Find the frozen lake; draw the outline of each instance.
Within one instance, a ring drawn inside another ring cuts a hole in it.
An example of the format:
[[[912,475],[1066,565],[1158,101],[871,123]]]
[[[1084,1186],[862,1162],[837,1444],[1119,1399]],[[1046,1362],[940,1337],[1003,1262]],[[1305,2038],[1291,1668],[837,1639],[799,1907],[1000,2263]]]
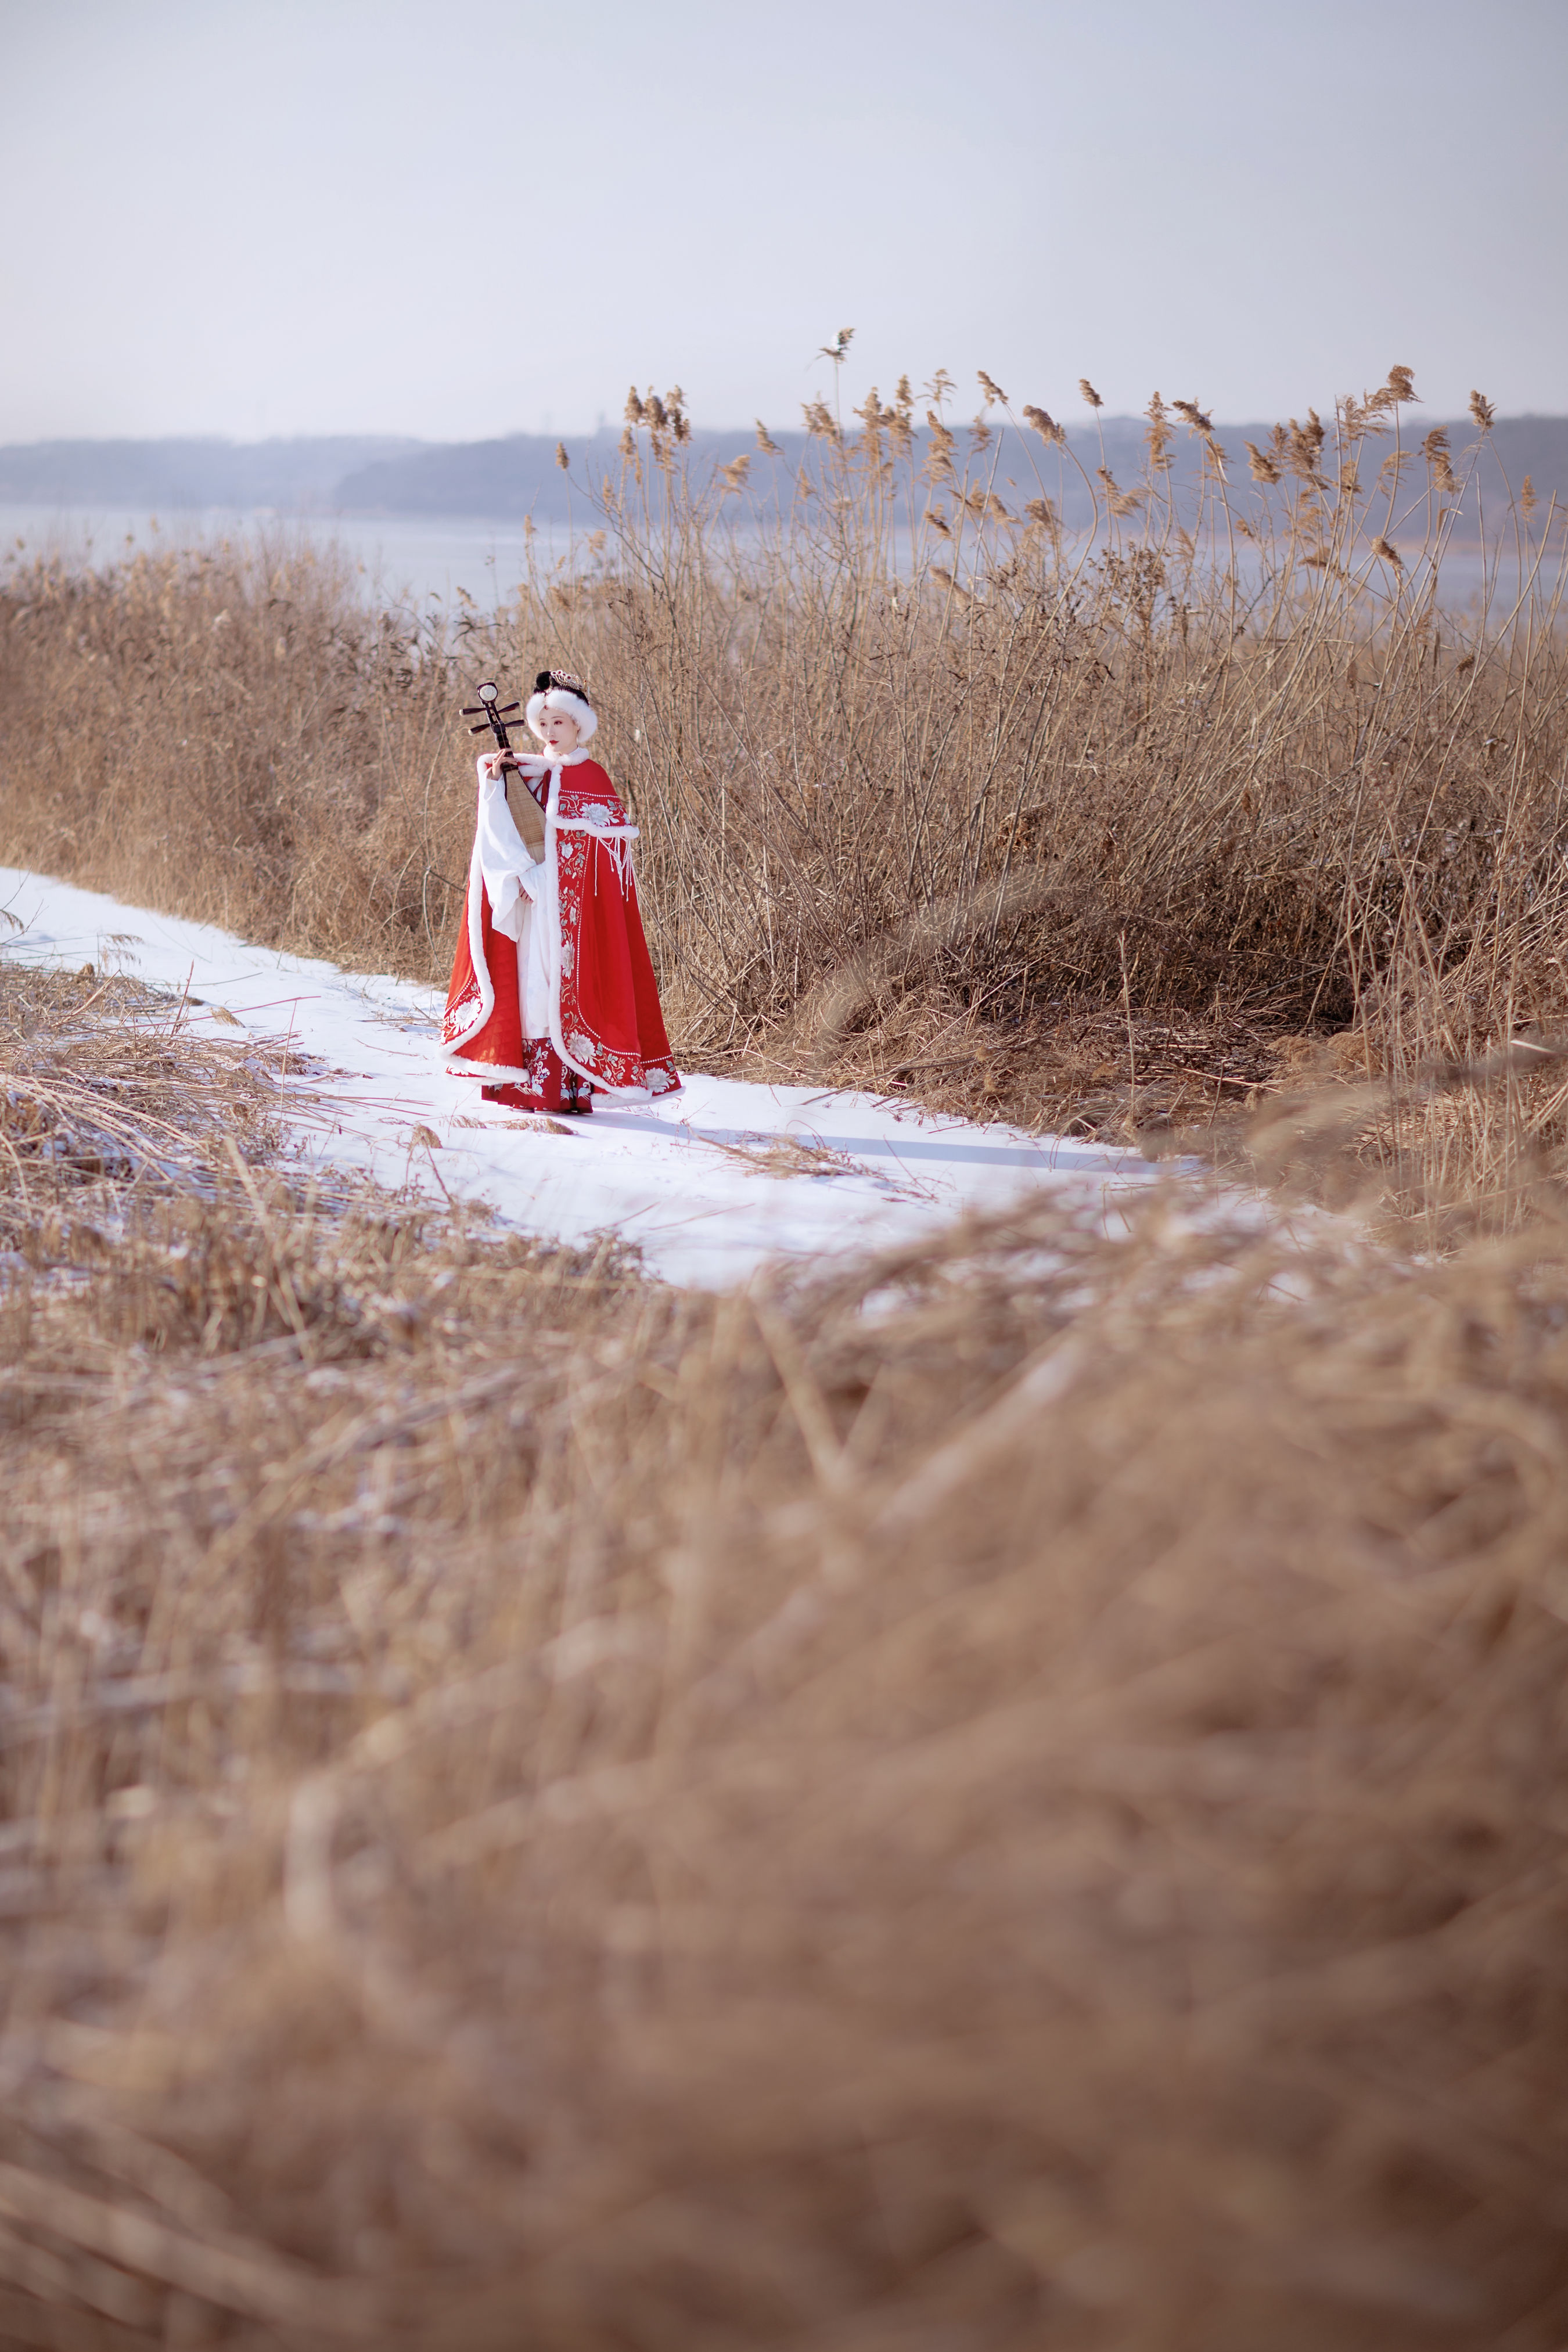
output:
[[[36,506],[0,505],[0,552],[24,562],[39,554],[60,553],[108,565],[138,551],[272,536],[339,548],[358,567],[369,600],[395,602],[405,597],[453,601],[459,588],[487,611],[506,599],[523,574],[526,541],[521,523],[471,518],[305,516],[219,509],[52,509]],[[565,531],[542,527],[537,539],[546,551],[565,553]]]
[[[0,555],[26,562],[39,554],[59,553],[107,566],[136,551],[273,537],[339,548],[356,568],[369,603],[456,601],[460,590],[485,612],[509,600],[526,570],[526,537],[522,522],[472,517],[373,516],[277,514],[265,510],[56,508],[0,504]],[[1473,605],[1483,586],[1482,558],[1471,549],[1458,549],[1444,557],[1441,603],[1458,614]],[[1504,618],[1520,593],[1518,566],[1510,550],[1503,556],[1493,596],[1494,614]],[[541,525],[534,544],[548,561],[567,554],[569,541],[563,526]],[[1542,586],[1552,586],[1543,566]]]

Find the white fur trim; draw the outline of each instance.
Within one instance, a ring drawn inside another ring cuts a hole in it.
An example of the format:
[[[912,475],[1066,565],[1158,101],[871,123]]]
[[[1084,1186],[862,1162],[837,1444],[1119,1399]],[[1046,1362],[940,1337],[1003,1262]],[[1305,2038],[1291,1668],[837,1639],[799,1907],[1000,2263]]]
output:
[[[443,1045],[444,1055],[458,1053],[477,1035],[491,1017],[495,1003],[494,987],[484,951],[480,894],[483,881],[479,843],[477,835],[472,854],[466,908],[471,961],[480,992],[479,1005],[460,1033]]]
[[[579,729],[579,745],[584,747],[596,731],[597,716],[588,702],[570,689],[555,687],[543,693],[535,693],[528,700],[525,710],[526,721],[531,731],[542,738],[542,720],[546,709],[575,719]]]
[[[548,913],[552,981],[550,1030],[551,1041],[563,1065],[591,1083],[597,1092],[622,1101],[651,1099],[650,1090],[645,1087],[611,1087],[569,1054],[563,1038],[560,1007],[561,991],[560,950],[561,930],[558,860],[556,855],[556,838],[563,821],[557,816],[561,768],[552,766],[546,814],[546,883],[545,906]]]
[[[446,1075],[480,1082],[484,1084],[518,1083],[526,1087],[531,1085],[531,1073],[527,1069],[502,1065],[479,1065],[470,1061],[448,1060],[445,1066]]]

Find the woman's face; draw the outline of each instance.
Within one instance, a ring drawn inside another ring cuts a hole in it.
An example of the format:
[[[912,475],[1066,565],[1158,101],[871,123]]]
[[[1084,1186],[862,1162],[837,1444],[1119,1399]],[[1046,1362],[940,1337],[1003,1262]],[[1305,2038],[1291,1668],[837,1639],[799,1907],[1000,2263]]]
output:
[[[580,737],[580,729],[577,721],[571,716],[547,708],[542,715],[539,730],[540,738],[549,752],[565,754],[577,748]]]

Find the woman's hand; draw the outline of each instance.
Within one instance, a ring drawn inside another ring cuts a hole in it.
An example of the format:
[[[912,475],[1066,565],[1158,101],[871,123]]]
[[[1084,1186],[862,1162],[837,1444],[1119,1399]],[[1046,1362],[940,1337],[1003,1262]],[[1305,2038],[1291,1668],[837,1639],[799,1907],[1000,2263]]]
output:
[[[496,750],[480,755],[478,762],[483,781],[493,782],[503,771],[518,766],[515,756],[508,751]]]

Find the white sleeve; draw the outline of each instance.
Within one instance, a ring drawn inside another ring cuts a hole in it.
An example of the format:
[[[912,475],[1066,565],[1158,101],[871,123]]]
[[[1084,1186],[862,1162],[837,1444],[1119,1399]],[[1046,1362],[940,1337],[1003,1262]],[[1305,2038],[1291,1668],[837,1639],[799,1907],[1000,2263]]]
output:
[[[543,868],[531,856],[510,810],[503,777],[486,775],[481,762],[477,835],[479,862],[495,928],[516,941],[521,939],[525,911],[522,899],[537,900],[542,888]]]

